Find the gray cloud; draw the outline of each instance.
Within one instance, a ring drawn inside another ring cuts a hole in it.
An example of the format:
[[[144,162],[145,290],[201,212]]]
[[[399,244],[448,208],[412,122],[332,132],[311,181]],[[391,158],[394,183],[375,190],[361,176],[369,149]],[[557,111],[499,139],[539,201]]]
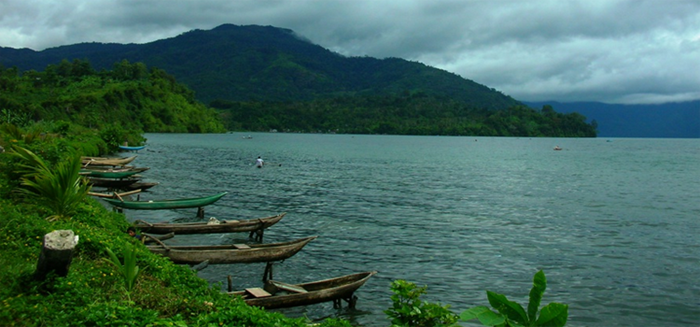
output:
[[[0,0],[0,46],[40,50],[48,47],[85,42],[143,43],[174,36],[192,29],[209,29],[224,23],[269,25],[291,29],[317,44],[347,56],[398,57],[423,63],[450,71],[525,101],[553,100],[560,101],[600,101],[616,103],[652,103],[700,99],[700,76],[696,68],[700,59],[700,2],[692,0],[645,1],[611,0],[553,1],[543,0],[441,0],[239,0],[235,1],[215,0],[126,0],[65,0],[60,2],[45,0]]]

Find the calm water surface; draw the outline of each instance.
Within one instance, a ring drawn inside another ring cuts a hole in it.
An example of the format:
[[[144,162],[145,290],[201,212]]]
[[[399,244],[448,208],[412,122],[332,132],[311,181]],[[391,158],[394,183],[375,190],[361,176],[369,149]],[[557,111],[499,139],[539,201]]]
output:
[[[389,326],[384,310],[390,307],[390,282],[401,278],[429,288],[424,300],[450,305],[455,312],[487,303],[485,289],[504,294],[525,306],[534,273],[543,268],[549,283],[542,303],[559,302],[570,304],[569,326],[696,326],[700,312],[700,139],[556,139],[337,135],[256,133],[246,140],[241,133],[209,135],[148,134],[148,151],[139,151],[135,165],[151,167],[143,177],[161,184],[141,196],[141,200],[204,196],[227,190],[229,194],[206,210],[206,216],[221,219],[249,219],[287,212],[287,216],[265,233],[265,242],[278,242],[314,235],[320,236],[295,256],[275,266],[274,278],[288,282],[304,282],[372,270],[380,272],[355,294],[360,298],[356,309],[333,309],[332,303],[280,310],[288,316],[309,318],[342,317],[360,326]],[[232,275],[234,289],[260,286],[265,264],[211,265],[198,275],[225,289],[227,276]],[[125,211],[129,220],[163,221],[195,216],[196,209],[169,211]],[[213,235],[204,238],[177,236],[170,244],[210,243],[214,244],[247,241],[245,234]],[[259,155],[270,165],[260,170],[252,166]],[[557,144],[565,150],[551,150]]]

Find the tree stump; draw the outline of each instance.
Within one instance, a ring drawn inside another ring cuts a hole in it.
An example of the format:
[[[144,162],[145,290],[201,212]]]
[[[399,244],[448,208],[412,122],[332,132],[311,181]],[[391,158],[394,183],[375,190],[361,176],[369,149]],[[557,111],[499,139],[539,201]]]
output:
[[[56,230],[44,236],[42,249],[38,261],[37,268],[33,277],[37,280],[45,280],[49,273],[54,272],[57,276],[64,277],[68,274],[74,250],[78,242],[78,236],[71,230]]]

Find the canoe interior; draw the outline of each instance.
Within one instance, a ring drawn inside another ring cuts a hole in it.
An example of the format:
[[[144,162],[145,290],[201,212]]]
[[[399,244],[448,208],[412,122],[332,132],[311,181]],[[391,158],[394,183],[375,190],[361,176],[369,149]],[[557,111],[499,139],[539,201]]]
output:
[[[267,308],[281,308],[312,304],[336,300],[349,297],[359,288],[372,276],[378,272],[375,271],[359,273],[307,283],[297,284],[284,284],[285,286],[278,287],[276,281],[269,281],[265,284],[264,290],[272,296],[255,297],[254,292],[244,291],[229,292],[228,294],[241,296],[249,305]],[[302,293],[297,290],[304,290]]]
[[[241,232],[247,232],[259,230],[267,228],[279,222],[287,213],[283,213],[278,215],[262,218],[243,220],[222,220],[217,224],[210,224],[206,222],[163,223],[145,224],[147,223],[137,223],[133,225],[143,231],[159,234],[166,233],[172,231],[180,233],[198,234],[199,233],[218,233]]]

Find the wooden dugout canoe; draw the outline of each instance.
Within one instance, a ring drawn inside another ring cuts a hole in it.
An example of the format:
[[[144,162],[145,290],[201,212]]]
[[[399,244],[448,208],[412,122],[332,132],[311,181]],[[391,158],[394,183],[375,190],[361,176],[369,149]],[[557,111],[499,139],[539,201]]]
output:
[[[135,222],[133,226],[144,232],[158,234],[163,234],[171,232],[178,234],[193,234],[216,233],[249,232],[263,230],[279,222],[287,213],[282,213],[277,215],[263,218],[244,220],[238,220],[222,221],[218,224],[209,224],[205,222],[179,223],[155,223],[151,224],[144,222]]]
[[[272,280],[266,282],[264,289],[257,288],[247,289],[243,291],[229,292],[227,294],[242,296],[247,305],[262,307],[267,309],[282,308],[314,304],[323,302],[334,301],[338,307],[341,300],[346,300],[353,308],[356,298],[353,296],[355,291],[365,284],[370,277],[377,273],[376,271],[370,271],[302,284],[287,284]]]
[[[143,145],[139,146],[130,146],[120,145],[119,148],[122,151],[138,151],[143,149],[147,146]]]
[[[137,156],[130,156],[132,157],[120,158],[113,158],[91,157],[82,157],[82,164],[84,167],[89,166],[123,166],[128,164],[135,160]]]
[[[317,237],[317,235],[288,242],[260,244],[244,244],[201,246],[168,246],[167,248],[162,246],[147,246],[151,252],[167,257],[175,263],[184,264],[197,264],[207,260],[211,264],[255,263],[256,262],[271,262],[284,260],[292,256],[301,250],[304,246]]]
[[[177,209],[182,208],[187,208],[202,207],[213,203],[217,201],[222,197],[227,194],[227,192],[223,192],[211,196],[195,198],[189,198],[165,200],[139,201],[123,201],[116,199],[102,199],[115,207],[126,209],[143,210]]]
[[[114,178],[118,179],[125,178],[135,175],[144,171],[148,170],[150,168],[144,167],[140,168],[133,168],[126,170],[127,169],[111,170],[101,170],[85,169],[81,169],[80,174],[86,176],[90,177],[107,178]]]
[[[89,177],[86,176],[87,183],[95,187],[103,187],[117,189],[126,188],[131,185],[140,181],[141,179],[139,175],[133,175],[128,178],[118,179],[109,178]]]

